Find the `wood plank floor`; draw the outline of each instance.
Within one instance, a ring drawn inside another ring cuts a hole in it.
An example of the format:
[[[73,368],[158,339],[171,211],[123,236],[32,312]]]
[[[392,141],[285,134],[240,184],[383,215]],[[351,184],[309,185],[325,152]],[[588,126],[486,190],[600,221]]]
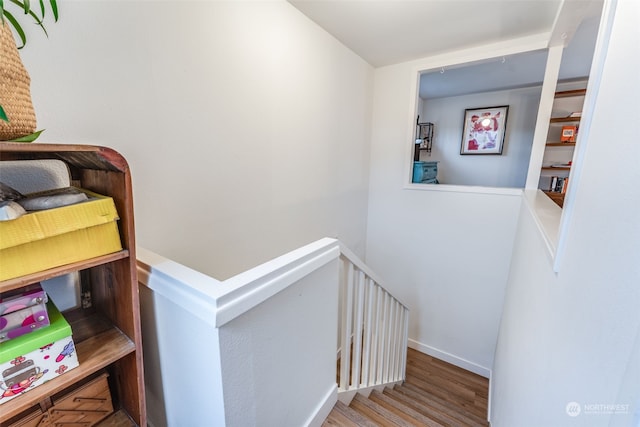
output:
[[[326,427],[349,427],[353,426],[376,427],[396,427],[419,426],[438,427],[442,426],[463,427],[490,426],[486,420],[488,396],[488,379],[412,349],[408,349],[406,380],[402,385],[387,388],[382,392],[373,391],[368,398],[358,394],[348,406],[338,402],[323,424]]]

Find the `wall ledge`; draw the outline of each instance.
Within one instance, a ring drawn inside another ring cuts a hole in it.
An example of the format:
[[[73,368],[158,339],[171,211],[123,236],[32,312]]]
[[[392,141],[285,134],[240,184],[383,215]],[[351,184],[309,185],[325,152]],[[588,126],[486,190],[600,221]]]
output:
[[[520,188],[487,187],[481,186],[453,185],[443,184],[427,184],[407,183],[404,187],[405,190],[432,191],[439,192],[473,193],[480,194],[488,194],[514,196],[521,196],[524,190]]]
[[[532,216],[543,238],[548,254],[552,261],[555,257],[558,245],[558,239],[562,214],[562,209],[540,190],[526,190],[522,193],[525,204]]]

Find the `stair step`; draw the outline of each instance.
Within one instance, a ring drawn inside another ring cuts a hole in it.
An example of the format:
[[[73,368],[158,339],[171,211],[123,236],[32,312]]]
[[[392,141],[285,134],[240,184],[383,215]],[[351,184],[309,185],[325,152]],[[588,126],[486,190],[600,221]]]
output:
[[[334,426],[332,425],[348,427],[352,426],[365,427],[378,427],[378,425],[374,423],[369,419],[350,407],[339,401],[338,401],[332,410],[330,414],[339,414],[339,419],[344,420],[344,424],[328,424],[328,426]]]
[[[334,406],[334,407],[324,422],[323,421],[322,427],[359,427],[359,424],[345,415],[341,412]],[[336,405],[342,403],[338,401]]]
[[[410,423],[422,426],[435,427],[447,427],[439,422],[422,414],[412,408],[397,400],[387,394],[377,391],[373,391],[369,397],[369,399],[377,403]]]
[[[373,401],[357,393],[350,405],[350,407],[359,412],[377,424],[383,427],[412,427],[417,426],[420,424],[409,423],[397,415]]]
[[[398,391],[401,386],[397,386],[392,389],[386,389],[384,393],[393,398],[403,403],[418,412],[446,426],[457,427],[475,427],[481,425],[478,421],[464,415],[459,412],[438,404],[437,402],[430,401],[405,389]]]
[[[402,386],[398,386],[393,389],[406,394],[410,397],[449,415],[457,419],[456,415],[463,415],[466,420],[471,420],[476,425],[488,425],[486,419],[486,415],[472,404],[459,402],[445,399],[430,393],[419,387],[406,381]]]
[[[402,427],[415,426],[438,427],[490,427],[486,419],[488,402],[488,379],[410,348],[407,353],[406,378],[404,384],[385,389],[381,392],[373,391],[368,398],[358,394],[352,401],[350,405],[336,404],[323,427],[350,427],[354,426],[379,427]]]

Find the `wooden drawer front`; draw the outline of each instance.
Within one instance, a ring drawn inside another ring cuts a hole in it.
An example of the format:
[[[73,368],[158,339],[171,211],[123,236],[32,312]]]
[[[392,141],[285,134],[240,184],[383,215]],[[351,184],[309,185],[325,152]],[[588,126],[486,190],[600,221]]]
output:
[[[51,425],[48,419],[48,413],[44,413],[38,409],[32,413],[22,418],[18,421],[9,425],[8,427],[47,427]]]
[[[58,399],[54,400],[53,407],[49,409],[49,421],[52,427],[88,427],[94,425],[112,413],[113,413],[113,407],[107,379],[107,374],[104,374],[74,391]]]

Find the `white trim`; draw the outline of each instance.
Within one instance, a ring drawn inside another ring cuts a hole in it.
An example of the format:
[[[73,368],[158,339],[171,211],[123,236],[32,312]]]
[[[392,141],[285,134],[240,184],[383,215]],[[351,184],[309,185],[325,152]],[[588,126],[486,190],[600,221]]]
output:
[[[579,185],[586,149],[585,141],[588,137],[592,119],[592,115],[596,102],[614,18],[617,0],[605,0],[592,64],[585,97],[581,122],[581,131],[578,135],[572,161],[572,166],[569,177],[571,182],[564,199],[563,208],[560,208],[539,190],[533,190],[538,186],[539,170],[542,159],[534,163],[534,151],[530,162],[526,188],[523,197],[543,238],[555,273],[559,272],[569,229],[574,213],[574,202],[576,191]],[[543,118],[539,110],[538,124],[542,124]],[[533,149],[536,150],[538,142],[535,138]],[[545,85],[549,77],[545,73]]]
[[[233,277],[222,282],[140,247],[137,248],[137,265],[139,282],[193,314],[211,326],[219,327],[246,312],[322,266],[339,257],[340,251],[337,239],[324,238]]]
[[[138,279],[139,283],[147,287],[156,293],[171,301],[209,325],[215,328],[215,303],[216,299],[210,291],[219,286],[221,282],[189,268],[160,256],[141,247],[136,248]]]
[[[487,420],[489,423],[491,422],[492,398],[493,387],[492,370],[489,370],[489,383],[488,394],[487,415]]]
[[[479,365],[472,362],[449,353],[416,341],[412,339],[408,339],[408,346],[411,348],[436,358],[445,361],[461,368],[477,374],[486,378],[490,377],[491,369]]]
[[[304,425],[310,427],[320,427],[326,419],[336,403],[338,399],[337,384],[334,384],[327,393],[320,403],[316,409],[312,414]]]
[[[555,46],[548,49],[547,58],[536,121],[526,181],[525,182],[525,189],[537,189],[538,187],[548,134],[550,120],[555,99],[555,95],[563,51],[563,46]]]
[[[549,31],[528,36],[516,38],[479,46],[447,52],[439,55],[435,55],[413,61],[411,61],[416,72],[420,72],[438,69],[442,67],[449,67],[462,64],[484,61],[484,60],[538,50],[547,49],[551,34]],[[415,119],[411,122],[415,124]]]
[[[464,193],[489,194],[513,196],[521,196],[523,191],[521,188],[491,187],[478,186],[458,185],[408,183],[404,185],[404,190],[434,191]]]
[[[543,238],[547,250],[547,254],[552,261],[556,251],[558,239],[558,234],[562,209],[540,190],[525,190],[523,197],[526,206],[530,212]]]
[[[586,14],[592,6],[593,1],[562,1],[555,18],[552,27],[552,31],[549,42],[549,46],[556,46],[561,45],[567,47],[571,41],[580,24],[583,20]]]
[[[583,113],[580,123],[580,130],[576,142],[570,175],[570,185],[565,196],[559,227],[557,248],[552,268],[555,272],[559,271],[567,240],[568,230],[574,214],[574,202],[576,191],[580,181],[586,149],[585,139],[588,139],[590,128],[604,68],[616,10],[617,0],[604,0],[600,24],[585,97],[583,105]]]
[[[219,327],[248,311],[307,275],[340,256],[338,241],[334,239],[325,238],[273,260],[260,266],[231,278],[223,282],[223,288],[227,291],[217,299],[216,326]]]

